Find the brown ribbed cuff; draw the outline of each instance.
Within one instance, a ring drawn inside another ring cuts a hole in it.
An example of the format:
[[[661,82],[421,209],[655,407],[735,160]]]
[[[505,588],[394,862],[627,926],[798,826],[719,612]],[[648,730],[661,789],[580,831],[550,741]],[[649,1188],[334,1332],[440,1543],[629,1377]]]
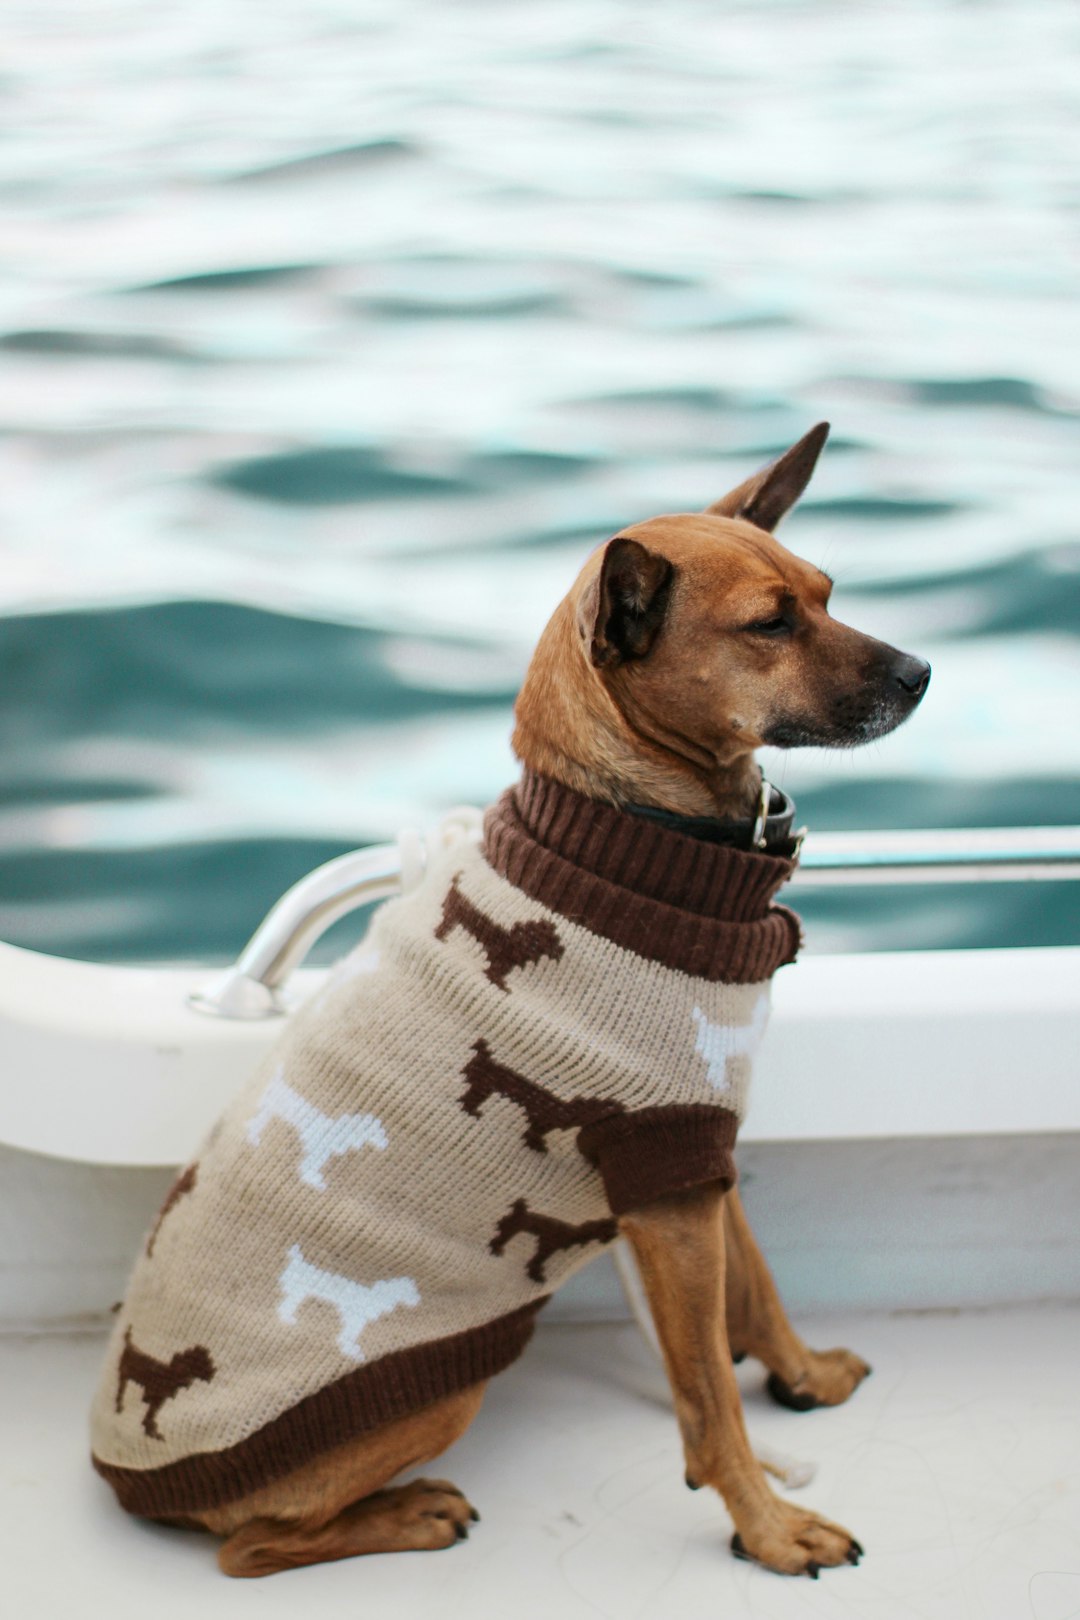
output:
[[[726,1192],[737,1181],[733,1153],[738,1123],[735,1114],[714,1104],[657,1106],[610,1117],[580,1130],[577,1140],[580,1151],[598,1168],[613,1215],[622,1215],[667,1195],[718,1181]]]
[[[417,1345],[361,1366],[301,1401],[246,1439],[220,1451],[199,1453],[156,1469],[140,1470],[112,1466],[92,1455],[93,1467],[113,1486],[123,1509],[144,1517],[168,1517],[216,1507],[241,1498],[345,1442],[492,1377],[517,1359],[534,1331],[536,1314],[546,1301],[546,1295],[496,1320],[448,1337]]]
[[[794,960],[800,941],[800,921],[790,910],[772,904],[772,896],[795,868],[791,860],[708,844],[577,793],[561,784],[527,771],[517,789],[506,792],[485,816],[485,856],[500,875],[555,913],[644,958],[710,981],[749,983],[766,981],[781,964]]]

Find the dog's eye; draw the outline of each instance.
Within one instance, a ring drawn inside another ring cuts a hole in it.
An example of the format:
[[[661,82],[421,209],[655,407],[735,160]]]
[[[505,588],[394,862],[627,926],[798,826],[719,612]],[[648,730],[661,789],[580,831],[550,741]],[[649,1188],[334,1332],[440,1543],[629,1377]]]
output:
[[[776,637],[789,633],[792,627],[787,617],[781,615],[768,620],[760,621],[751,624],[746,627],[749,632]]]

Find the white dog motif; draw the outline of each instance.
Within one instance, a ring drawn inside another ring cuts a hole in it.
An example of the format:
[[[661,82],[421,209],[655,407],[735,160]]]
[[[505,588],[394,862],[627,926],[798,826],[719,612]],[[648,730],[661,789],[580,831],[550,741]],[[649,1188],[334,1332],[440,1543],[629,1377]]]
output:
[[[708,1081],[716,1091],[731,1091],[732,1079],[728,1072],[729,1061],[739,1057],[751,1058],[759,1046],[765,1031],[769,1009],[769,994],[763,990],[755,1004],[750,1023],[741,1027],[712,1023],[698,1007],[694,1007],[692,1016],[699,1027],[694,1049],[708,1064]]]
[[[252,1145],[258,1146],[266,1127],[272,1119],[279,1118],[291,1125],[299,1135],[303,1149],[299,1172],[302,1181],[319,1190],[325,1189],[323,1170],[328,1159],[371,1146],[383,1151],[388,1145],[387,1135],[380,1121],[373,1114],[346,1114],[336,1117],[325,1115],[286,1083],[283,1069],[279,1068],[267,1085],[255,1114],[247,1125],[247,1138]]]
[[[362,1333],[372,1323],[401,1305],[416,1307],[421,1300],[415,1281],[407,1276],[381,1280],[368,1287],[340,1275],[324,1271],[306,1261],[299,1246],[293,1244],[279,1282],[284,1297],[278,1308],[279,1320],[294,1324],[299,1306],[310,1297],[332,1304],[340,1315],[341,1329],[337,1342],[341,1354],[359,1363],[365,1359],[359,1343]]]

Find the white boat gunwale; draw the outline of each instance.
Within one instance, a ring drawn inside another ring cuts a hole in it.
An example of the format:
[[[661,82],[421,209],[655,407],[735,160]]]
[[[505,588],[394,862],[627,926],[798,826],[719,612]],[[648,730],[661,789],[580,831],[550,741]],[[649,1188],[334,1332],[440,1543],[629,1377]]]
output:
[[[0,943],[0,1144],[90,1165],[177,1166],[190,1156],[231,1095],[277,1037],[287,1012],[325,983],[326,970],[295,969],[316,938],[343,914],[422,880],[429,845],[478,836],[479,812],[457,811],[427,840],[406,832],[396,844],[353,852],[315,870],[282,897],[231,968],[209,987],[198,968],[120,966],[78,962]],[[775,980],[770,1026],[758,1061],[752,1109],[741,1136],[750,1143],[1080,1131],[1080,1089],[1075,1082],[1075,1054],[1080,1023],[1080,946],[809,955]],[[1080,876],[1080,827],[979,832],[964,853],[960,833],[822,834],[807,840],[797,880],[856,875],[860,881],[919,881],[963,868],[990,881]]]

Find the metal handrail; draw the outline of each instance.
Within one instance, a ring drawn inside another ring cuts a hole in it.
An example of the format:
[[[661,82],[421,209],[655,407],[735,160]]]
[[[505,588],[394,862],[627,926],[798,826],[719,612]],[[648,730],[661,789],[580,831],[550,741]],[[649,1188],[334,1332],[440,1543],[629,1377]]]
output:
[[[402,858],[398,844],[375,846],[343,855],[315,869],[283,894],[250,938],[234,965],[187,999],[190,1007],[201,1014],[237,1019],[253,1019],[277,1016],[289,1010],[282,993],[289,976],[302,962],[316,941],[336,922],[356,909],[397,895],[402,890]]]
[[[792,883],[801,888],[843,886],[1068,880],[1080,878],[1080,826],[1007,829],[952,829],[874,832],[822,832],[807,836]],[[289,977],[324,931],[355,909],[392,897],[419,882],[427,865],[427,845],[414,834],[403,834],[398,842],[354,851],[320,866],[288,890],[271,909],[231,968],[189,998],[189,1006],[199,1013],[233,1019],[256,1019],[278,1016],[289,1011],[284,992]]]
[[[234,965],[187,999],[190,1007],[201,1014],[237,1019],[254,1019],[279,1016],[290,1009],[283,993],[291,973],[298,968],[314,944],[333,924],[357,909],[392,897],[403,891],[401,844],[375,846],[343,855],[315,869],[283,894],[253,934]]]
[[[1054,827],[912,830],[871,832],[822,832],[808,835],[793,882],[806,887],[870,884],[906,884],[1065,880],[1080,878],[1080,827]]]

